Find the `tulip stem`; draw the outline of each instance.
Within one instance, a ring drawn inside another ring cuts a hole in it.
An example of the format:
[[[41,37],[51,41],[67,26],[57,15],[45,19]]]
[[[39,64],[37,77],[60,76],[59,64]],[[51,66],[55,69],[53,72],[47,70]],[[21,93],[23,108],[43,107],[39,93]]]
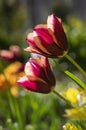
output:
[[[80,65],[76,63],[76,61],[72,59],[69,55],[65,55],[66,59],[70,61],[82,74],[86,77],[86,72],[82,69]]]
[[[72,106],[72,105],[69,101],[56,91],[54,90],[53,89],[53,93],[59,97],[63,100],[68,104]]]
[[[76,76],[72,73],[70,71],[66,70],[60,65],[59,64],[59,63],[55,61],[56,63],[57,65],[58,63],[58,66],[62,72],[68,76],[70,78],[81,87],[81,88],[86,89],[86,84]]]

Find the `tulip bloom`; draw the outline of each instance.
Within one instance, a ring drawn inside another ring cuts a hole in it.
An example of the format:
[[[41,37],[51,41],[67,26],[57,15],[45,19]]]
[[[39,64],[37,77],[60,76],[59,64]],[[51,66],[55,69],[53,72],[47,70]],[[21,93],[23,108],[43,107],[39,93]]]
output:
[[[17,82],[20,86],[22,86],[27,89],[35,92],[45,93],[49,93],[55,85],[55,79],[53,73],[51,69],[47,58],[42,56],[41,58],[36,58],[32,59],[32,58],[26,63],[25,68],[25,76],[24,76],[20,78],[19,79]]]
[[[66,54],[64,53],[67,53],[68,47],[68,45],[66,35],[62,26],[62,23],[60,18],[58,18],[53,14],[49,16],[48,15],[47,24],[42,24],[38,25],[34,28],[32,33],[29,33],[26,39],[26,41],[29,45],[30,46],[25,49],[26,51],[35,53],[43,55],[51,58],[55,58],[60,57]]]

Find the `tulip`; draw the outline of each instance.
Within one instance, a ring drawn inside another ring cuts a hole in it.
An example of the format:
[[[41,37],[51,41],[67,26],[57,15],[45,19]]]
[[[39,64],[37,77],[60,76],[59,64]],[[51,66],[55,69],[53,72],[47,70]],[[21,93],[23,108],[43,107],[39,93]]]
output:
[[[11,51],[7,50],[0,50],[0,58],[7,61],[13,61],[14,59],[14,55]]]
[[[7,61],[14,61],[18,58],[20,57],[21,53],[20,47],[16,45],[11,45],[8,50],[2,49],[4,50],[0,50],[0,58]]]
[[[36,92],[45,93],[49,93],[55,85],[55,79],[52,71],[47,58],[43,56],[39,58],[30,58],[30,59],[25,65],[25,76],[22,77],[18,79],[17,83],[21,86],[22,86],[28,90],[30,90]]]
[[[30,46],[25,49],[26,51],[35,53],[40,54],[46,56],[50,58],[55,58],[64,56],[67,52],[68,48],[68,45],[66,35],[62,26],[62,23],[60,18],[58,18],[53,14],[49,16],[48,15],[47,24],[41,24],[36,26],[33,30],[33,32],[28,34],[26,40],[26,41],[29,45]]]
[[[21,55],[21,50],[19,46],[17,45],[11,45],[9,48],[9,50],[13,53],[15,57],[20,57]]]

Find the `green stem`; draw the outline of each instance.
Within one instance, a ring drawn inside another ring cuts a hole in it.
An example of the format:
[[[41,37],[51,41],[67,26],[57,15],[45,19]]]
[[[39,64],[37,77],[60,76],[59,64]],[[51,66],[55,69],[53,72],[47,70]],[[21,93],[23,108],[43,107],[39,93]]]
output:
[[[68,54],[64,56],[77,68],[86,78],[86,72],[82,69],[80,65],[75,62],[77,61],[73,60]]]
[[[72,105],[69,101],[56,91],[54,90],[53,89],[53,93],[59,97],[63,100],[68,104],[72,106]]]
[[[77,77],[72,73],[67,70],[65,70],[64,73],[74,81],[82,88],[86,89],[86,84],[83,82]]]
[[[15,112],[14,103],[11,95],[9,90],[8,89],[7,96],[8,94],[8,99],[11,111],[13,116],[15,116]]]
[[[23,120],[21,116],[21,114],[17,100],[16,101],[15,97],[12,96],[9,90],[8,91],[8,97],[11,110],[12,113],[15,118],[15,115],[19,124],[19,129],[22,130],[23,130],[23,121],[21,120]]]
[[[0,67],[4,76],[5,76],[6,82],[8,86],[8,93],[7,94],[8,98],[11,111],[14,117],[16,112],[16,116],[19,124],[19,130],[24,130],[23,125],[23,121],[21,120],[23,120],[21,116],[21,112],[20,111],[19,106],[16,99],[13,97],[12,96],[9,90],[10,86],[11,87],[8,81],[6,76],[5,75],[4,71],[2,70],[4,70],[2,61],[0,59]]]
[[[86,89],[86,84],[82,81],[76,76],[72,73],[67,70],[66,70],[60,65],[58,64],[60,63],[55,63],[59,65],[58,66],[62,72],[63,72],[76,83],[82,88]],[[55,60],[55,62],[56,62],[56,61]]]
[[[23,130],[23,124],[22,120],[23,120],[21,116],[21,113],[19,108],[18,103],[15,98],[14,100],[15,110],[17,118],[19,125],[19,129],[22,130]]]

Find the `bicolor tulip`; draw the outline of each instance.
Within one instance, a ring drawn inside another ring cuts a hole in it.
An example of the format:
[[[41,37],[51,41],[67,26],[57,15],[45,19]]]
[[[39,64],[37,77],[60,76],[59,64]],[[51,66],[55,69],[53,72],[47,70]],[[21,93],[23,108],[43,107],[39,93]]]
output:
[[[52,90],[55,85],[55,79],[52,71],[47,58],[43,56],[39,58],[30,58],[30,59],[25,65],[25,76],[22,77],[18,79],[17,83],[21,86],[22,86],[28,90],[41,93],[49,93],[51,90],[52,92]]]
[[[26,41],[29,45],[30,46],[25,49],[26,51],[35,53],[39,54],[52,58],[56,58],[64,56],[67,52],[68,48],[68,45],[66,35],[63,28],[62,23],[60,18],[58,18],[53,14],[49,16],[48,15],[47,24],[41,24],[36,26],[33,30],[33,32],[28,34],[26,40]]]

